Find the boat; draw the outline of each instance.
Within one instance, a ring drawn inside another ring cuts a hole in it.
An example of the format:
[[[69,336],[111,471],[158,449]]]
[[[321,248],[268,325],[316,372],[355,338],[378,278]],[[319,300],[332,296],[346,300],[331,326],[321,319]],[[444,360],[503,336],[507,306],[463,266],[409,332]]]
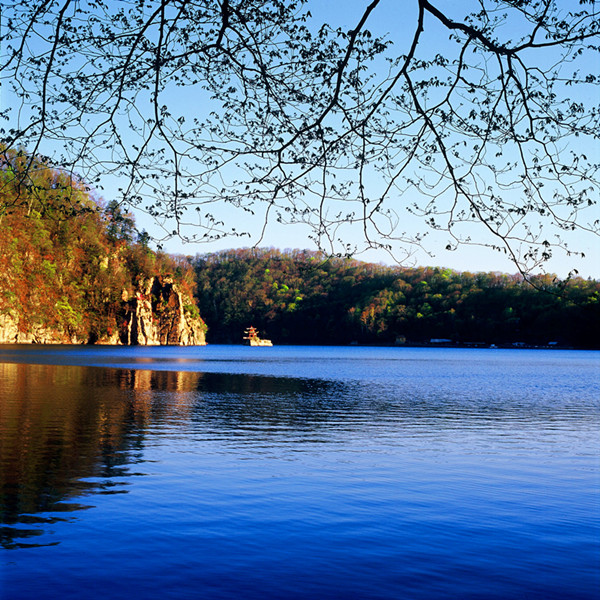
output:
[[[246,340],[246,345],[253,346],[273,346],[271,340],[265,339],[261,339],[258,335],[258,330],[252,326],[245,330],[245,335],[243,339]]]

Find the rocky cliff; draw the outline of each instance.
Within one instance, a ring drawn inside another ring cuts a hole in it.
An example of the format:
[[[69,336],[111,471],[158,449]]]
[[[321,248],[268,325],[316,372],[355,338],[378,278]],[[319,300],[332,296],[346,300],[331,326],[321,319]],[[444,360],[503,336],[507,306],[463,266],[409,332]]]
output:
[[[7,314],[0,314],[0,344],[18,343],[27,344],[71,344],[84,343],[86,340],[80,340],[63,332],[51,331],[40,325],[24,327],[15,315],[9,313]]]
[[[115,316],[115,325],[112,329],[112,335],[98,339],[80,339],[61,331],[52,331],[42,326],[24,325],[15,314],[0,314],[0,343],[80,344],[151,345],[206,345],[205,336],[206,327],[192,299],[187,297],[171,278],[156,276],[139,283],[133,295],[124,292],[121,308]]]
[[[193,301],[183,295],[171,278],[153,277],[138,287],[133,297],[125,301],[122,320],[117,335],[119,339],[107,343],[120,343],[126,345],[205,345],[205,326]]]

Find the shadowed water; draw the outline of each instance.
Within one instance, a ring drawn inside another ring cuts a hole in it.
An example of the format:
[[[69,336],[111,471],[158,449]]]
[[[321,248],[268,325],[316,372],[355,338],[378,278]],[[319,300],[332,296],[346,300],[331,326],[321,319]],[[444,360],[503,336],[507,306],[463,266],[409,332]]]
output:
[[[600,598],[600,352],[370,348],[109,348],[2,346],[0,354],[0,598],[266,598]]]

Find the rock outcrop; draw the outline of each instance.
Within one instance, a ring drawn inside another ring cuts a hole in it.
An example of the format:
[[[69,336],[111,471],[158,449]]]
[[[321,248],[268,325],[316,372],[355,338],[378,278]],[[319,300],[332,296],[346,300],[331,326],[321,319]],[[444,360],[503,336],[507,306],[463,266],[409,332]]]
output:
[[[125,301],[123,318],[118,333],[119,343],[126,345],[205,345],[205,326],[193,301],[185,298],[171,278],[154,277],[140,286],[133,297]]]
[[[99,339],[77,339],[63,332],[46,329],[42,327],[20,326],[18,318],[11,314],[0,314],[0,343],[78,344],[85,343],[109,345],[206,345],[205,336],[206,327],[193,300],[185,296],[170,277],[163,278],[156,276],[140,283],[132,297],[124,291],[122,307],[116,316],[116,324],[112,336]]]
[[[19,320],[12,314],[0,314],[0,344],[16,343],[27,344],[76,344],[85,343],[86,340],[80,340],[65,333],[50,330],[41,326],[32,326],[25,328],[19,326]]]

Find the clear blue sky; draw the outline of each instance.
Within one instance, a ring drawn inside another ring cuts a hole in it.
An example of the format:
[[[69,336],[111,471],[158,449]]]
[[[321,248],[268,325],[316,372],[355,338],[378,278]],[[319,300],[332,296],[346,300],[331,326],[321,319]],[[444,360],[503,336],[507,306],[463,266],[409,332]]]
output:
[[[516,267],[505,255],[485,247],[466,245],[452,251],[446,250],[447,238],[445,234],[429,231],[423,245],[427,252],[416,248],[410,258],[405,258],[402,249],[396,253],[397,258],[404,259],[407,264],[444,266],[463,271],[491,271],[516,272]],[[375,35],[386,36],[394,42],[395,51],[400,53],[403,46],[412,36],[416,11],[416,2],[404,2],[400,5],[394,0],[385,0],[374,12],[369,20],[369,28]],[[545,267],[546,271],[565,276],[573,269],[578,269],[580,276],[600,278],[600,241],[596,235],[578,232],[570,237],[564,236],[570,247],[585,253],[586,257],[567,256],[558,250]],[[364,0],[346,0],[348,1],[310,2],[311,13],[317,22],[327,22],[332,25],[350,29],[357,23],[368,1]],[[314,248],[314,244],[308,238],[308,231],[300,226],[270,224],[260,245],[281,248]],[[175,240],[168,241],[168,248],[173,251],[191,254],[235,247],[236,240],[224,240],[207,245],[183,244]],[[384,251],[369,251],[357,257],[369,261],[390,263],[394,259]],[[425,231],[422,221],[405,214],[402,225],[410,232]],[[250,246],[258,240],[262,224],[257,220],[254,239],[250,240],[239,240],[237,246]],[[460,10],[470,5],[476,10],[478,3],[467,0],[453,2],[450,10]],[[440,39],[435,51],[443,52],[446,46],[451,48],[446,36]],[[600,207],[596,206],[587,216],[587,220],[600,219]],[[143,217],[138,217],[140,224],[151,229],[152,223]],[[587,150],[600,158],[600,145]],[[600,97],[590,97],[587,101],[599,105]],[[357,240],[361,231],[356,231]]]
[[[493,271],[516,272],[516,266],[502,254],[480,246],[463,246],[453,252],[445,249],[448,239],[445,233],[430,231],[422,244],[427,252],[417,249],[407,258],[401,248],[394,255],[408,265],[437,265],[464,271]],[[385,35],[394,42],[394,52],[400,54],[413,33],[416,11],[416,2],[392,0],[384,0],[369,19],[369,29],[377,36]],[[184,244],[175,238],[165,243],[165,250],[176,253],[192,254],[208,252],[239,246],[249,246],[258,242],[262,226],[260,214],[254,222],[245,214],[232,213],[226,206],[214,211],[216,215],[240,230],[246,228],[253,232],[252,238],[233,238],[205,244]],[[596,236],[579,232],[570,239],[566,238],[572,248],[585,252],[587,258],[570,257],[558,252],[553,259],[546,264],[546,270],[564,276],[575,267],[583,277],[600,278],[600,242]],[[368,2],[367,0],[357,0],[318,2],[314,0],[309,5],[316,22],[324,22],[347,29],[354,27]],[[307,235],[311,232],[299,225],[279,225],[273,220],[267,228],[260,245],[281,248],[316,248]],[[399,208],[398,212],[401,216],[401,227],[409,234],[427,230],[424,224]],[[161,237],[161,232],[152,219],[143,213],[136,213],[138,228],[143,228],[156,237]],[[374,262],[392,262],[392,257],[383,251],[370,251],[357,257]],[[462,0],[449,4],[440,0],[440,6],[451,11],[463,11],[465,6],[477,7],[478,3],[473,0]],[[108,200],[115,196],[120,182],[106,178],[102,195]],[[183,114],[185,110],[185,96],[178,91],[179,95],[166,96],[165,100],[171,106],[180,106]],[[450,46],[446,34],[435,41],[436,47],[430,50],[443,53]],[[420,200],[415,191],[398,198],[398,206]],[[352,242],[354,238],[359,239],[361,233],[359,228],[344,231],[344,241]],[[586,220],[600,219],[600,209],[597,205],[587,216]],[[15,100],[4,91],[2,97],[2,106],[10,106]],[[600,144],[592,148],[586,148],[586,152],[600,157]],[[584,100],[599,105],[600,98],[592,97]],[[482,228],[472,234],[482,236]],[[483,242],[488,241],[485,237],[478,237]],[[372,185],[377,186],[379,182],[372,180]],[[45,152],[51,153],[51,149],[46,147]],[[383,63],[379,63],[379,68],[383,68]]]

